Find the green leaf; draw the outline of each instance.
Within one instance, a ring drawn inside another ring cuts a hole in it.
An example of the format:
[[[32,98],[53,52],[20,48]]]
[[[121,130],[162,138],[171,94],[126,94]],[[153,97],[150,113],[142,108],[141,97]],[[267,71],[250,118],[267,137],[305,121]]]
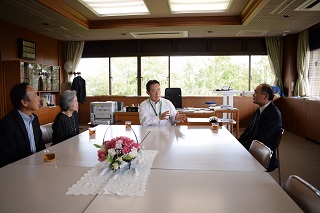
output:
[[[101,148],[101,145],[96,144],[92,144],[97,148]]]
[[[133,157],[132,157],[129,155],[124,155],[123,158],[124,161],[130,161],[135,158]]]
[[[110,162],[110,164],[113,160],[113,158],[110,158],[108,155],[106,158],[107,162]]]

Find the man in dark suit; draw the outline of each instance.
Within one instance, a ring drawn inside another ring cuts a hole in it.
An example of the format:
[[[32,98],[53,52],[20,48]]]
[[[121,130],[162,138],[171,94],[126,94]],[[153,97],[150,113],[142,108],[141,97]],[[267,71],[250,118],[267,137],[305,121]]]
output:
[[[272,87],[267,84],[260,84],[255,88],[253,96],[253,103],[254,103],[260,106],[255,113],[248,127],[244,131],[238,140],[248,151],[253,140],[259,140],[271,149],[275,153],[277,146],[277,141],[280,130],[282,127],[282,121],[281,114],[279,110],[272,101],[274,97],[274,93]],[[272,171],[278,167],[277,160],[275,154],[273,154],[267,171]]]
[[[21,83],[16,85],[11,89],[10,94],[10,98],[14,109],[10,112],[4,117],[0,121],[0,168],[8,164],[21,159],[46,148],[42,140],[42,135],[38,118],[33,112],[39,109],[40,105],[40,98],[37,94],[36,90],[31,86],[27,83]]]

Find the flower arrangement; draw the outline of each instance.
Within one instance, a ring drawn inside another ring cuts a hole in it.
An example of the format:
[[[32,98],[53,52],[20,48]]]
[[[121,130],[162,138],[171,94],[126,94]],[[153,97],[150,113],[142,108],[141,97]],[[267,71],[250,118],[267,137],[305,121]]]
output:
[[[137,157],[138,153],[141,149],[141,145],[133,140],[125,136],[119,136],[121,137],[117,137],[110,140],[104,141],[102,145],[94,144],[95,147],[99,148],[98,153],[98,159],[101,163],[102,162],[106,161],[110,163],[110,168],[114,170],[118,170],[123,165],[129,163],[129,167],[131,162],[131,161]]]

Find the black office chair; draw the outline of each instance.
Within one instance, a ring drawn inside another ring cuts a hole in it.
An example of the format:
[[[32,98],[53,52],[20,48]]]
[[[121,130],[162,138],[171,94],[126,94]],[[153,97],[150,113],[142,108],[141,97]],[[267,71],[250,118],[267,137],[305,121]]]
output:
[[[165,98],[171,101],[175,107],[176,108],[182,108],[182,103],[181,88],[166,88],[165,91]]]

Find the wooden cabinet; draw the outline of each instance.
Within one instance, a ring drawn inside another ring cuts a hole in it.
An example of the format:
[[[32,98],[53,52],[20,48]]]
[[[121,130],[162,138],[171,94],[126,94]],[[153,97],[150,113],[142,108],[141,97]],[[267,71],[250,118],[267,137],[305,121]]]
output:
[[[319,114],[320,106],[320,101],[308,101],[307,116],[307,124],[306,132],[307,138],[320,142],[320,133],[319,129],[320,113]]]
[[[125,124],[125,121],[131,121],[132,125],[140,125],[139,114],[139,112],[114,112],[114,119],[117,125],[121,125]]]
[[[35,113],[38,117],[40,125],[42,125],[53,122],[56,116],[60,111],[60,107],[58,106],[55,106],[51,107],[43,107],[36,111]]]
[[[304,138],[308,138],[318,142],[320,142],[320,133],[319,128],[320,112],[319,114],[320,106],[320,101],[307,100],[291,98],[283,98],[281,105],[282,110],[283,126],[285,130],[291,132],[296,135]]]
[[[47,106],[55,106],[60,95],[60,66],[55,66],[40,64],[25,61],[18,60],[14,61],[2,61],[2,68],[4,80],[4,102],[5,114],[6,114],[13,109],[10,99],[10,91],[13,86],[20,82],[28,82],[38,91],[38,95],[41,97],[42,105],[45,109]],[[42,116],[47,116],[45,112]],[[43,109],[41,110],[47,111]]]

